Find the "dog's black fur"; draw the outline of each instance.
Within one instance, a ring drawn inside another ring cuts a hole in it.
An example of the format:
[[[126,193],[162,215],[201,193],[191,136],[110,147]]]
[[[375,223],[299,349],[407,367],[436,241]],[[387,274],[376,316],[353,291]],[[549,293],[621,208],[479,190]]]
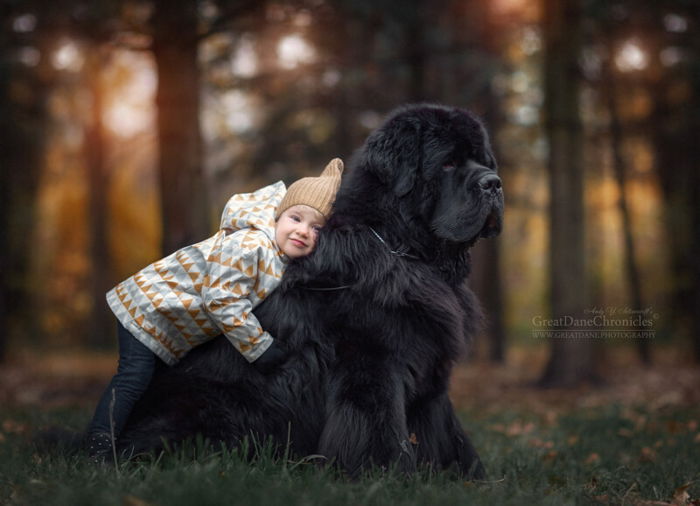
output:
[[[248,364],[223,337],[193,351],[177,366],[159,372],[133,413],[119,443],[122,449],[148,450],[161,447],[161,438],[178,441],[198,433],[234,447],[245,437],[270,438],[281,445],[289,443],[296,455],[322,454],[353,476],[368,465],[391,466],[410,472],[423,463],[438,469],[456,466],[463,475],[480,479],[485,473],[478,456],[455,415],[447,393],[451,369],[480,322],[480,312],[474,296],[464,283],[469,271],[469,248],[478,238],[497,234],[502,226],[503,196],[488,138],[480,122],[465,110],[429,105],[401,107],[371,134],[351,165],[339,191],[332,216],[320,234],[316,251],[307,257],[291,262],[280,286],[255,312],[261,322],[289,351],[289,359],[273,373],[264,375]]]

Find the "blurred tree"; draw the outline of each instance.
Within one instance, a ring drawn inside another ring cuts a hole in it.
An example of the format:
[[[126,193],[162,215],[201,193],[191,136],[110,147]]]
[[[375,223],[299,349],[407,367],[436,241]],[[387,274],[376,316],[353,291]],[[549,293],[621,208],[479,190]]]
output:
[[[90,308],[89,319],[86,326],[88,343],[96,347],[107,347],[113,343],[113,321],[105,300],[105,294],[111,285],[111,259],[108,237],[109,222],[108,195],[110,168],[107,163],[108,141],[103,123],[105,112],[105,84],[102,76],[104,67],[108,64],[113,48],[110,44],[116,37],[120,26],[121,0],[103,0],[87,3],[80,0],[64,0],[70,21],[69,27],[71,37],[83,45],[84,63],[76,86],[88,92],[90,103],[88,111],[79,118],[84,134],[82,147],[88,192],[86,203],[89,233],[89,292]]]
[[[695,140],[700,122],[700,43],[697,34],[700,18],[697,1],[691,0],[634,1],[619,0],[614,3],[600,0],[588,2],[594,23],[604,34],[604,42],[610,45],[608,63],[603,69],[608,77],[601,85],[604,89],[612,83],[609,76],[615,76],[624,88],[628,103],[632,102],[630,90],[642,90],[651,103],[650,112],[621,124],[619,128],[634,132],[643,129],[645,141],[652,143],[655,160],[654,167],[658,177],[664,202],[665,226],[671,269],[669,286],[673,293],[667,308],[669,314],[667,318],[675,334],[689,337],[693,343],[696,360],[700,361],[700,209],[697,204],[700,194],[700,172],[698,168],[699,144]],[[638,304],[632,276],[628,257],[628,279],[633,291],[633,303]],[[618,96],[619,106],[626,102]],[[637,62],[627,60],[637,57]],[[621,123],[626,119],[619,115]],[[603,95],[610,97],[609,91]]]
[[[199,121],[200,105],[200,73],[197,57],[199,39],[198,26],[198,0],[185,0],[178,2],[167,0],[155,0],[152,18],[152,48],[157,68],[158,78],[156,97],[158,116],[157,122],[159,154],[158,169],[160,181],[163,228],[162,243],[163,255],[168,254],[179,248],[199,241],[209,234],[207,200],[203,178],[202,147]]]
[[[111,44],[117,37],[121,21],[121,0],[101,0],[88,3],[81,0],[63,0],[63,4],[67,35],[81,45],[83,53],[83,65],[77,80],[70,92],[75,93],[85,90],[90,102],[89,108],[76,118],[84,132],[82,150],[88,192],[86,204],[89,234],[89,292],[90,310],[86,327],[88,344],[95,347],[107,347],[113,344],[113,320],[105,301],[105,294],[111,285],[111,262],[108,235],[109,225],[108,194],[110,171],[107,160],[109,144],[103,123],[105,112],[105,84],[102,77],[103,69],[109,62],[113,48]]]
[[[199,45],[203,38],[224,31],[234,31],[239,17],[263,8],[266,2],[249,0],[219,0],[212,2],[197,0],[185,0],[177,3],[167,0],[153,0],[153,13],[151,19],[152,48],[158,73],[158,82],[156,95],[159,155],[158,170],[160,183],[163,226],[162,243],[163,254],[168,254],[181,247],[199,241],[210,233],[208,201],[203,169],[204,165],[200,120],[201,71],[198,60]],[[217,12],[207,24],[202,22],[202,13],[208,8]]]
[[[613,57],[617,52],[617,45],[611,33],[604,28],[603,41],[607,54],[602,64],[601,86],[609,118],[609,136],[613,170],[619,193],[618,202],[618,207],[622,221],[623,246],[624,250],[624,268],[632,306],[636,310],[642,310],[647,307],[643,300],[640,271],[636,257],[636,248],[634,239],[631,213],[628,202],[627,189],[627,163],[623,152],[624,130],[619,109],[617,80],[615,74]],[[651,365],[651,357],[648,340],[644,338],[638,338],[636,344],[640,358],[645,365]],[[642,331],[642,327],[635,329],[628,329]]]
[[[110,250],[108,240],[108,192],[109,174],[105,153],[107,146],[103,123],[104,109],[104,85],[102,81],[102,68],[109,58],[109,53],[103,46],[103,41],[94,40],[92,45],[88,47],[85,63],[85,72],[92,101],[85,131],[84,149],[89,190],[88,214],[90,233],[91,281],[91,294],[92,308],[89,325],[89,339],[93,345],[102,347],[112,343],[112,332],[113,320],[105,302],[105,295],[111,286],[111,273]]]
[[[583,172],[583,138],[579,102],[580,76],[578,64],[581,47],[582,23],[581,0],[543,0],[544,76],[544,112],[545,132],[549,147],[548,168],[550,181],[549,194],[550,243],[549,248],[550,270],[550,299],[552,318],[563,322],[564,317],[582,318],[586,300],[584,254]],[[562,336],[552,340],[550,357],[540,383],[544,386],[572,386],[595,378],[592,342],[587,339],[577,339],[573,329],[562,325],[550,330],[564,332]]]
[[[39,184],[41,163],[44,153],[48,120],[47,97],[55,76],[48,57],[52,36],[58,29],[54,15],[60,6],[52,6],[39,13],[39,2],[4,1],[0,10],[0,137],[2,144],[0,151],[0,361],[4,358],[7,340],[20,335],[25,340],[38,332],[36,325],[36,311],[41,309],[33,306],[31,297],[32,287],[29,278],[29,268],[32,256],[38,245],[32,243],[36,214],[36,197]]]
[[[700,10],[695,0],[648,2],[643,10],[634,5],[634,15],[642,18],[642,25],[649,33],[650,51],[652,62],[648,84],[650,93],[654,96],[653,107],[649,120],[649,124],[656,157],[655,168],[659,178],[665,203],[665,227],[667,231],[671,257],[673,302],[670,306],[672,322],[677,333],[690,336],[696,361],[700,363],[700,204],[700,172],[699,168],[700,144],[697,139],[700,128],[700,39],[698,32],[700,25]]]

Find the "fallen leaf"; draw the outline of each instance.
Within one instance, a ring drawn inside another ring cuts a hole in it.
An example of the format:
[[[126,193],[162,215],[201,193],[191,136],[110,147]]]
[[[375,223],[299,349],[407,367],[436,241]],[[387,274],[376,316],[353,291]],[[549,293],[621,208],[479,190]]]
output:
[[[643,462],[651,462],[657,459],[657,452],[653,449],[649,447],[643,447],[641,451],[641,456],[640,454],[639,460]]]
[[[130,494],[124,497],[122,504],[124,506],[150,506],[152,504],[140,498]]]
[[[588,464],[596,463],[600,461],[600,457],[599,454],[595,453],[591,453],[586,459],[584,462]]]
[[[551,441],[543,441],[542,439],[538,438],[533,438],[528,441],[529,446],[550,449],[554,447],[554,443]]]
[[[691,504],[690,500],[691,498],[687,491],[689,487],[693,484],[689,482],[675,489],[672,500],[672,505],[682,505]]]
[[[530,422],[524,424],[519,420],[517,420],[512,423],[506,428],[506,435],[510,436],[514,436],[526,434],[531,433],[535,428],[534,423]]]
[[[542,458],[543,461],[551,461],[555,459],[557,457],[558,453],[557,451],[553,450],[547,452]]]
[[[668,422],[667,420],[667,430],[672,434],[677,434],[683,432],[685,429],[685,425],[684,423],[673,420],[669,420]]]
[[[534,423],[530,422],[524,423],[520,420],[515,420],[507,426],[503,424],[494,424],[489,427],[493,430],[502,433],[508,436],[516,436],[530,433],[534,431],[535,427]]]
[[[11,419],[8,419],[3,421],[2,425],[2,429],[8,434],[15,433],[19,434],[25,432],[27,428],[27,425],[16,421]]]
[[[552,410],[548,410],[545,414],[544,418],[547,425],[552,426],[556,424],[558,420],[558,413]]]

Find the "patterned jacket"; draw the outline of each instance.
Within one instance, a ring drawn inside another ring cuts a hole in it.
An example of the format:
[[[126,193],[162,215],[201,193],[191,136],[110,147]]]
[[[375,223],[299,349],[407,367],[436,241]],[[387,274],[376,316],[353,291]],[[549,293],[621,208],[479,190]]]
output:
[[[169,365],[173,365],[194,347],[223,333],[249,362],[255,361],[272,344],[273,338],[262,329],[252,310],[278,285],[285,268],[287,260],[275,243],[275,210],[286,193],[286,188],[281,181],[252,193],[235,195],[230,198],[223,212],[220,229],[215,235],[201,242],[184,248],[148,266],[107,292],[107,302],[119,321],[138,339]]]

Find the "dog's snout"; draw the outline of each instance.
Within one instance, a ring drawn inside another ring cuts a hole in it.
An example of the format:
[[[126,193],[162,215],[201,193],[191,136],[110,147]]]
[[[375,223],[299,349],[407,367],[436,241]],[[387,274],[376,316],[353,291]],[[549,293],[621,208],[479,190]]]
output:
[[[478,182],[480,188],[486,191],[489,190],[496,190],[501,188],[501,180],[497,175],[493,174],[487,174],[480,178]]]

